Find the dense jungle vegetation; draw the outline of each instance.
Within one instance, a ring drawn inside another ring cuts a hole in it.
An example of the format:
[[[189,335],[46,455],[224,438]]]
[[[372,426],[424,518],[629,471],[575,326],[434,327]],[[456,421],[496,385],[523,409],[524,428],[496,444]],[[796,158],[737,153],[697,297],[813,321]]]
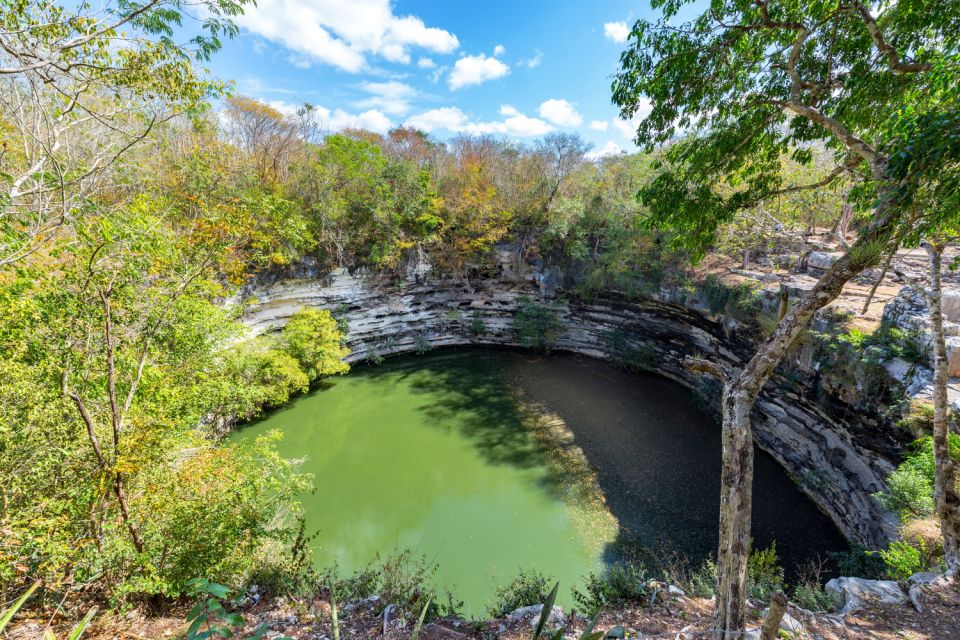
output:
[[[576,135],[550,134],[530,145],[489,137],[438,139],[403,127],[383,135],[361,130],[325,131],[310,104],[291,114],[232,92],[229,85],[205,77],[201,65],[235,29],[230,21],[244,3],[210,0],[203,35],[183,49],[167,38],[179,20],[180,3],[121,4],[120,11],[91,31],[85,15],[49,2],[4,2],[0,11],[4,49],[0,76],[0,130],[3,194],[0,227],[0,590],[7,600],[38,579],[53,602],[77,593],[114,604],[166,602],[189,593],[198,578],[239,587],[250,581],[286,588],[304,566],[296,495],[310,480],[277,454],[269,438],[243,445],[221,443],[223,430],[303,392],[323,377],[345,373],[345,325],[328,312],[302,310],[280,335],[245,343],[237,305],[224,304],[258,274],[313,260],[323,267],[403,272],[424,262],[448,278],[481,277],[495,269],[497,251],[509,253],[518,264],[544,262],[565,268],[580,296],[616,291],[635,295],[685,281],[685,267],[709,250],[746,262],[776,248],[805,252],[809,233],[835,226],[859,204],[860,228],[871,234],[870,209],[885,180],[919,184],[901,209],[914,216],[892,236],[888,229],[858,268],[875,265],[888,248],[948,226],[951,201],[931,177],[934,154],[890,164],[890,176],[804,123],[720,113],[711,127],[696,127],[678,101],[697,99],[675,94],[638,50],[666,44],[638,25],[615,96],[627,117],[638,93],[659,97],[658,107],[637,138],[651,146],[647,152],[598,158]],[[889,150],[932,129],[957,126],[950,82],[957,63],[948,59],[930,87],[906,82],[883,90],[877,65],[851,101],[836,108],[862,136]],[[905,517],[932,514],[933,450],[928,440],[907,461],[884,499]],[[869,33],[856,31],[839,67],[862,64],[856,56],[874,46]],[[929,26],[911,14],[889,27],[908,35]],[[768,137],[740,146],[732,133],[749,125]],[[867,115],[881,103],[903,117],[874,124]],[[904,38],[919,52],[938,51],[929,37]],[[748,3],[746,21],[760,16],[771,29],[770,15]],[[790,100],[781,95],[764,107],[780,115]],[[716,115],[717,105],[705,98],[690,109]],[[137,33],[118,49],[111,41],[127,28]],[[923,120],[932,112],[953,114],[948,122]],[[675,78],[694,84],[702,79],[688,70]],[[797,181],[817,189],[776,188]],[[957,156],[955,143],[934,160]],[[917,210],[937,212],[928,226]],[[810,62],[811,75],[833,66]],[[772,41],[742,50],[768,51]],[[600,598],[601,584],[584,598]]]
[[[19,238],[22,228],[8,229],[7,247],[35,241],[28,257],[6,266],[2,283],[2,389],[4,528],[7,533],[2,579],[6,590],[40,576],[49,585],[95,585],[113,599],[182,594],[189,578],[204,577],[234,584],[256,571],[284,571],[269,564],[296,535],[296,506],[291,499],[303,482],[293,465],[274,456],[267,440],[255,448],[219,445],[217,436],[225,426],[281,404],[320,377],[344,372],[341,330],[329,313],[303,311],[278,339],[238,345],[237,309],[220,304],[260,270],[280,270],[309,256],[324,266],[402,271],[423,260],[447,277],[481,276],[495,267],[494,248],[510,250],[518,261],[546,260],[570,268],[584,294],[613,289],[634,293],[659,287],[667,266],[684,260],[661,234],[646,228],[634,193],[650,175],[651,156],[641,154],[588,161],[586,144],[575,136],[551,135],[528,147],[492,138],[459,137],[444,144],[414,130],[398,129],[383,137],[366,131],[322,132],[312,126],[309,107],[290,117],[249,98],[229,96],[223,111],[179,116],[156,128],[98,178],[97,194],[83,200],[84,210],[49,239]],[[826,192],[811,203],[799,196],[748,214],[757,218],[752,248],[759,254],[772,242],[793,244],[809,225],[832,224],[840,192]],[[729,251],[738,256],[746,239],[731,228]],[[112,487],[121,478],[124,500]]]

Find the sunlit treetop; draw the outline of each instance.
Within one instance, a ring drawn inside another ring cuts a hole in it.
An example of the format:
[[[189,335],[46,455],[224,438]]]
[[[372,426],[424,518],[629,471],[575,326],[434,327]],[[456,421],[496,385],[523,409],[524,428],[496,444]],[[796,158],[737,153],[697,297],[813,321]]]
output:
[[[221,38],[234,36],[238,30],[231,18],[240,14],[249,0],[149,0],[138,2],[111,0],[101,3],[64,4],[50,0],[4,0],[0,5],[0,78],[35,78],[46,83],[86,82],[98,85],[105,91],[132,90],[172,100],[197,97],[210,87],[198,82],[190,63],[208,60],[222,45]],[[184,42],[176,42],[175,36],[185,17],[199,21],[198,33]]]
[[[821,186],[842,177],[884,182],[888,157],[882,147],[884,137],[903,110],[926,93],[934,68],[957,51],[960,44],[960,3],[949,0],[854,1],[764,0],[713,0],[701,14],[689,22],[677,23],[686,0],[653,0],[662,13],[660,20],[636,22],[613,83],[613,99],[626,119],[650,109],[637,128],[636,143],[650,148],[669,142],[664,171],[639,194],[651,212],[651,224],[674,228],[685,246],[700,254],[711,242],[718,225],[729,220],[735,211],[778,193]],[[813,144],[822,144],[835,153],[835,167],[826,178],[807,184],[792,183],[784,177],[782,158],[788,154],[801,163],[811,162]],[[955,67],[947,67],[955,88],[960,82]]]

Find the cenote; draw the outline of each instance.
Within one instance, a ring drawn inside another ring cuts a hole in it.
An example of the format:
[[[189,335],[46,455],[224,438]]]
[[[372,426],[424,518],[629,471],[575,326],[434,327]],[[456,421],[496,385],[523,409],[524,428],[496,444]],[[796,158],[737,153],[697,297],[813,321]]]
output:
[[[659,376],[626,372],[602,361],[569,354],[542,356],[521,352],[478,348],[442,351],[393,359],[379,367],[361,365],[234,435],[246,439],[276,428],[285,435],[278,448],[285,457],[303,459],[303,470],[313,475],[315,490],[302,497],[316,565],[321,568],[336,564],[341,575],[349,575],[381,556],[406,548],[436,564],[435,582],[465,602],[466,615],[481,616],[497,587],[509,581],[521,569],[535,569],[562,582],[561,604],[571,605],[570,588],[580,585],[583,577],[628,554],[676,552],[697,563],[714,552],[719,505],[720,437],[718,425],[686,388]],[[790,573],[805,561],[848,546],[833,524],[794,484],[771,456],[757,452],[754,488],[754,545],[763,549],[775,541],[780,561]]]

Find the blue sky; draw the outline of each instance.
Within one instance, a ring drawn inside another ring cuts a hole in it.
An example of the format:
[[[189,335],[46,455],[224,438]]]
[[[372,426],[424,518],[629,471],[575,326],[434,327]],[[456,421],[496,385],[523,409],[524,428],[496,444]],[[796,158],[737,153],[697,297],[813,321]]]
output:
[[[489,133],[528,142],[549,131],[578,132],[599,151],[632,150],[630,124],[619,121],[610,100],[610,84],[628,28],[636,18],[651,16],[646,2],[602,1],[491,0],[486,2],[397,0],[261,0],[239,20],[242,35],[228,42],[208,65],[215,76],[236,82],[236,91],[289,110],[307,101],[319,108],[318,113],[331,129],[357,125],[380,130],[404,124],[418,126],[441,140],[457,133]]]

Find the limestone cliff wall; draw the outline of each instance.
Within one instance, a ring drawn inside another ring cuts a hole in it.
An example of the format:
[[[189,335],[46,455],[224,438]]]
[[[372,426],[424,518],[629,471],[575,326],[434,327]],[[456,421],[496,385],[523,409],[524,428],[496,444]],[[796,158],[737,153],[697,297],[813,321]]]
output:
[[[437,279],[415,273],[400,279],[343,272],[319,275],[306,269],[292,278],[260,279],[241,293],[249,304],[243,319],[252,336],[280,329],[291,315],[304,306],[328,309],[349,321],[350,362],[357,362],[375,354],[384,355],[413,352],[427,348],[469,344],[516,345],[511,325],[519,297],[526,296],[554,303],[567,329],[555,344],[556,348],[600,358],[610,358],[609,336],[616,331],[630,348],[641,350],[650,369],[693,388],[703,382],[680,365],[685,355],[698,353],[737,367],[752,354],[752,338],[736,322],[709,317],[692,302],[664,291],[657,299],[638,301],[613,300],[589,304],[566,300],[546,272],[533,272],[524,277],[503,272],[500,278],[471,282]],[[829,412],[799,384],[788,389],[773,379],[761,395],[754,411],[755,438],[759,446],[775,457],[850,540],[871,548],[882,546],[895,534],[895,519],[880,508],[871,495],[882,488],[903,444],[878,426],[878,418],[858,409],[833,405]]]

